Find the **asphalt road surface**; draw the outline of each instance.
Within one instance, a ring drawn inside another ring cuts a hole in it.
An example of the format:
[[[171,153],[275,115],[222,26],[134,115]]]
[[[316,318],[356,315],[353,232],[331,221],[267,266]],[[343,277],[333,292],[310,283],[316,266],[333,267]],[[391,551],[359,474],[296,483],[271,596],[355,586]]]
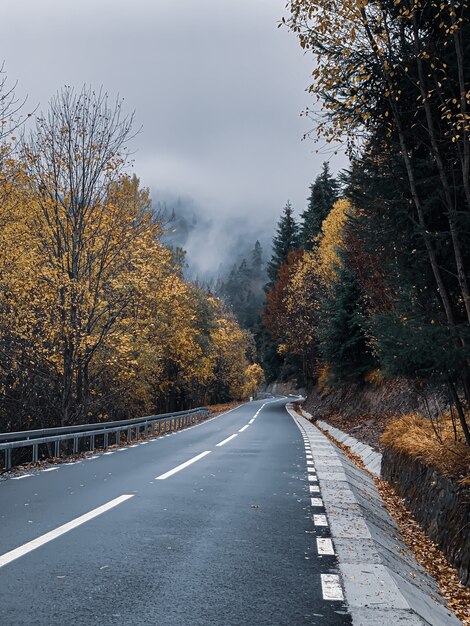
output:
[[[352,623],[335,583],[337,567],[334,555],[329,554],[327,528],[314,525],[315,503],[316,479],[308,461],[309,451],[301,432],[285,409],[286,399],[253,402],[190,429],[71,464],[62,464],[15,479],[0,481],[0,626],[21,625],[175,625],[190,626],[348,624]]]

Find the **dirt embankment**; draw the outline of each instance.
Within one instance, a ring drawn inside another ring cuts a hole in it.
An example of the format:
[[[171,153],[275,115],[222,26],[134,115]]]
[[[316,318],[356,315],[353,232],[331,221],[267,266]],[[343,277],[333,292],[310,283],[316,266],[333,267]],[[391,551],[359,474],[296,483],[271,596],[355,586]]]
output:
[[[443,396],[430,387],[416,387],[407,381],[394,379],[385,381],[365,383],[360,385],[351,385],[338,389],[332,390],[328,389],[324,390],[315,389],[310,392],[304,405],[304,409],[312,414],[314,419],[321,419],[352,435],[357,439],[372,446],[375,450],[382,450],[380,438],[390,420],[411,413],[420,414],[424,416],[435,415],[446,408],[446,401]]]

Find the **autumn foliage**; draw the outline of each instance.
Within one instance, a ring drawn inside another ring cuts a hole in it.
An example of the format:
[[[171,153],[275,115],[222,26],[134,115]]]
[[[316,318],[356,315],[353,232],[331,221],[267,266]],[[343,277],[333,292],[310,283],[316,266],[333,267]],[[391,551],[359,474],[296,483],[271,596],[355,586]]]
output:
[[[249,357],[251,347],[250,338],[239,326],[222,302],[184,279],[180,258],[164,244],[164,226],[154,215],[148,190],[141,186],[138,178],[125,173],[128,160],[126,145],[131,135],[132,117],[123,116],[119,104],[110,105],[106,95],[86,89],[79,93],[66,88],[53,99],[48,113],[37,118],[36,127],[17,150],[5,148],[0,181],[0,431],[68,424],[99,419],[128,417],[248,396],[262,379]]]

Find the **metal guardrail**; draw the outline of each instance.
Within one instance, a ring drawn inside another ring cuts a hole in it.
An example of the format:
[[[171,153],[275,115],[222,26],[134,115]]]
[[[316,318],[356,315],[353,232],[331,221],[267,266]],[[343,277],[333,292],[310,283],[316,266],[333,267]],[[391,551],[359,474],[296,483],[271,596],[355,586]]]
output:
[[[73,441],[72,454],[79,452],[79,443],[81,439],[89,438],[88,451],[94,451],[96,447],[96,437],[103,437],[103,448],[107,449],[109,445],[109,436],[114,435],[114,444],[121,444],[121,433],[127,430],[127,443],[138,439],[143,435],[153,435],[181,429],[195,423],[199,417],[207,416],[209,412],[204,406],[191,410],[119,421],[90,424],[7,433],[0,433],[0,451],[4,451],[4,469],[9,470],[12,465],[12,450],[27,447],[32,447],[32,463],[37,463],[39,456],[39,446],[43,444],[54,444],[54,457],[59,457],[61,453],[61,443],[65,441]]]

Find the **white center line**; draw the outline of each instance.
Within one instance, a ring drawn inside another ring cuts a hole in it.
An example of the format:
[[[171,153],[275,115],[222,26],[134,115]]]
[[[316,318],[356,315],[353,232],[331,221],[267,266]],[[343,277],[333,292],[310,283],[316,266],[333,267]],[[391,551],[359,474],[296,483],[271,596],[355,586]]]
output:
[[[221,442],[217,444],[216,443],[216,447],[218,447],[223,446],[223,445],[237,436],[237,434],[233,434]]]
[[[240,429],[239,430],[238,432],[242,432],[248,428],[249,426],[249,424],[247,424]]]
[[[202,453],[185,462],[163,474],[157,477],[156,476],[156,480],[163,480],[167,478],[184,469],[190,465],[201,459],[210,453],[210,451],[206,451]]]
[[[133,497],[133,495],[122,495],[99,507],[49,532],[27,543],[0,556],[0,568],[53,540],[98,516],[127,500]]]
[[[254,417],[247,423],[252,424],[254,422],[255,418]]]

